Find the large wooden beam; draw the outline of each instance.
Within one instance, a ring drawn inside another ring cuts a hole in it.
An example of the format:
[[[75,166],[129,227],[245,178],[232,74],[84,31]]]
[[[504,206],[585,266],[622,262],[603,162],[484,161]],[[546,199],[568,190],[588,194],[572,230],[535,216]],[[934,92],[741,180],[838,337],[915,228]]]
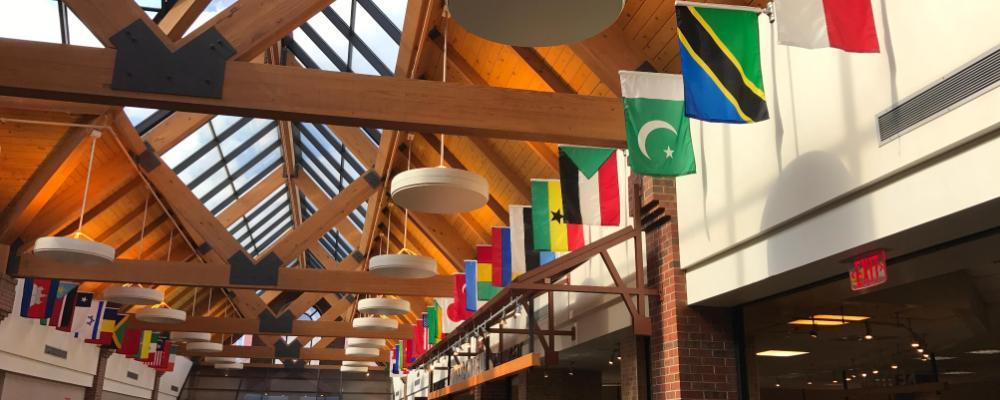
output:
[[[453,295],[453,279],[449,276],[438,276],[420,279],[387,278],[367,272],[287,268],[280,268],[278,272],[278,284],[273,286],[259,286],[230,283],[230,265],[222,263],[191,263],[183,262],[119,260],[103,265],[99,268],[55,261],[25,253],[21,258],[15,276],[103,282],[230,288],[287,290],[309,292],[379,294],[407,296],[447,297]]]
[[[620,100],[611,98],[537,92],[303,69],[235,62],[227,63],[223,95],[221,99],[188,97],[112,90],[110,86],[115,50],[88,48],[6,39],[0,42],[6,54],[0,64],[0,95],[8,95],[171,109],[204,113],[225,114],[429,132],[602,146],[624,147],[624,121]]]
[[[342,361],[366,361],[387,362],[389,358],[388,352],[382,350],[380,356],[373,357],[348,356],[343,348],[301,348],[299,360]],[[260,346],[225,346],[221,352],[211,353],[209,356],[268,359],[276,358],[274,347]],[[185,350],[181,350],[179,354],[191,356],[200,356],[205,354],[197,354],[189,353]]]
[[[260,330],[260,320],[256,319],[234,318],[214,318],[195,316],[189,316],[185,322],[177,324],[161,324],[149,323],[136,320],[129,322],[129,328],[142,330],[200,332],[236,334],[273,334],[293,336],[326,337],[349,337],[407,339],[412,337],[413,327],[409,325],[402,325],[394,331],[376,331],[353,328],[351,322],[328,321],[294,320],[292,324],[292,331],[288,333],[265,332]]]
[[[590,38],[569,45],[572,50],[583,62],[612,92],[620,96],[621,92],[620,80],[618,70],[640,70],[647,61],[643,53],[632,47],[631,42],[620,29],[618,25],[613,25],[603,32]]]
[[[273,171],[243,195],[218,214],[218,218],[223,226],[230,226],[251,209],[260,203],[281,186],[285,182],[280,168]]]
[[[110,40],[113,35],[119,32],[137,20],[143,21],[150,29],[155,34],[169,46],[173,42],[168,39],[161,29],[157,27],[136,2],[128,0],[65,0],[67,4],[83,23],[105,47],[114,47]]]
[[[161,20],[159,26],[171,40],[179,40],[209,4],[211,0],[178,0],[171,8]]]

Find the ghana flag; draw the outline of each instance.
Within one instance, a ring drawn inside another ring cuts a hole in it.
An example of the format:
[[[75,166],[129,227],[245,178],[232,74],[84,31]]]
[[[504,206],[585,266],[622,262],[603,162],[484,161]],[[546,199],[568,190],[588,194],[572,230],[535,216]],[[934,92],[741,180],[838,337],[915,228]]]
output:
[[[760,62],[760,48],[758,26],[758,12],[744,8],[721,8],[717,6],[704,7],[678,2],[676,14],[685,98],[685,113],[689,117],[707,121],[731,123],[746,123],[762,121],[768,119]]]
[[[531,183],[532,213],[532,219],[534,246],[534,250],[566,251],[571,251],[584,246],[584,236],[582,226],[577,224],[566,224],[560,185],[560,180],[549,180],[533,179]]]

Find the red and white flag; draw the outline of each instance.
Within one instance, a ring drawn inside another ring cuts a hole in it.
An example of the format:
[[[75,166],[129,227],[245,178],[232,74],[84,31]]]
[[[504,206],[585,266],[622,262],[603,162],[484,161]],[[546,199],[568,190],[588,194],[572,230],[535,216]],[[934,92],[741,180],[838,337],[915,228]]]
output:
[[[879,52],[878,39],[870,0],[777,0],[775,4],[779,43],[787,45],[808,48],[834,47],[848,52],[871,53]]]

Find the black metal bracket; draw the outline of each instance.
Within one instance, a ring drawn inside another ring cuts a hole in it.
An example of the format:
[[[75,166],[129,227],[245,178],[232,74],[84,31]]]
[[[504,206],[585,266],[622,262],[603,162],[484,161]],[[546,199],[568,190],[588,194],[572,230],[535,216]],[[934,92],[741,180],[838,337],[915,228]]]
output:
[[[171,51],[143,20],[137,20],[111,37],[110,41],[117,49],[111,87],[112,89],[151,93],[213,98],[221,98],[222,94],[226,61],[235,54],[235,50],[215,28],[210,28],[175,52]]]
[[[208,254],[212,249],[211,245],[207,242],[203,242],[205,243],[200,244],[196,249],[198,253],[204,255],[204,254]]]
[[[231,284],[235,284],[261,286],[272,286],[276,285],[278,280],[277,275],[282,261],[273,253],[264,258],[259,264],[255,264],[244,252],[240,251],[234,254],[227,260],[230,266],[230,274],[229,279]]]
[[[7,262],[5,267],[7,275],[15,276],[19,270],[20,262],[20,257],[19,250],[23,242],[19,239],[16,239],[9,247]]]
[[[291,361],[293,360],[282,360],[283,365],[285,370],[286,369],[305,369],[305,364],[306,366],[305,360]]]
[[[155,151],[150,143],[144,141],[144,143],[146,150],[139,154],[133,156],[133,157],[137,164],[143,168],[146,172],[150,172],[161,164],[160,160]]]
[[[299,359],[301,351],[301,344],[296,340],[289,344],[286,344],[283,340],[279,340],[279,341],[275,343],[275,358],[284,359]]]
[[[351,255],[356,261],[360,262],[364,260],[364,255],[359,251],[355,250]]]
[[[269,310],[266,309],[259,314],[259,324],[258,329],[260,332],[275,333],[291,333],[294,317],[290,312],[286,311],[281,314],[276,316]]]
[[[369,170],[361,177],[372,187],[377,187],[382,179],[376,172]]]

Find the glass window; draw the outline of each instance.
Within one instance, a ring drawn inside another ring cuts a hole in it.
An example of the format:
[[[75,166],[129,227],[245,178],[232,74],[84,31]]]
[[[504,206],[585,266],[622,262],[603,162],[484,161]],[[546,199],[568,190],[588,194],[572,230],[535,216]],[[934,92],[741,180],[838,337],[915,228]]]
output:
[[[104,46],[71,10],[68,12],[68,23],[70,44],[80,46],[103,48]]]
[[[162,155],[162,158],[167,165],[173,168],[197,151],[207,145],[212,141],[212,137],[211,130],[206,123],[182,140],[172,148]]]
[[[0,37],[55,43],[62,43],[62,39],[58,9],[58,3],[54,1],[32,1],[0,0]]]
[[[356,10],[355,31],[357,35],[371,49],[384,65],[389,66],[395,66],[398,52],[399,46],[385,31],[364,8],[359,6]]]
[[[327,57],[307,35],[299,28],[292,33],[296,43],[305,51],[306,55],[316,63],[320,69],[331,71],[339,71],[331,59]]]
[[[406,6],[407,6],[406,1],[394,0],[373,0],[377,7],[392,21],[395,26],[401,30],[403,26],[405,18]]]

